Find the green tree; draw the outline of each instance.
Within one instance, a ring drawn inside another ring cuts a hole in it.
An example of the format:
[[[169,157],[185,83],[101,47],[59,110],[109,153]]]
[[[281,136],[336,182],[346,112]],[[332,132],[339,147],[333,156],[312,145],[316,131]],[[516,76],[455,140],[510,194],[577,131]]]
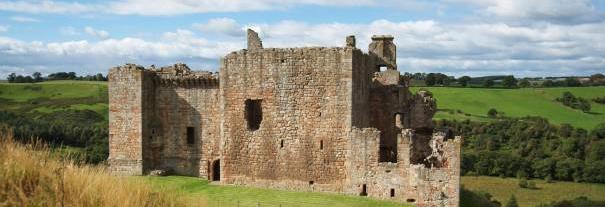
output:
[[[510,75],[512,76],[508,76],[504,77],[504,78],[502,82],[503,86],[507,88],[512,88],[517,86],[517,80],[514,76]]]
[[[463,87],[466,87],[471,79],[469,76],[463,76],[459,78],[457,79],[459,80],[457,80],[459,84]]]
[[[7,79],[9,83],[11,83],[15,82],[16,77],[17,77],[16,73],[12,73],[8,75]]]
[[[505,206],[508,207],[517,207],[519,206],[515,197],[514,194],[512,195],[511,196],[507,202]]]
[[[591,110],[591,106],[590,102],[583,98],[578,98],[576,105],[578,109],[582,110],[584,112],[589,112]]]
[[[532,84],[528,81],[530,80],[524,79],[523,79],[519,82],[519,86],[525,88],[530,86]]]
[[[34,72],[32,75],[32,76],[34,80],[34,82],[41,82],[42,80],[42,76],[40,72]]]
[[[582,86],[581,82],[576,78],[572,77],[567,77],[569,78],[566,78],[564,82],[565,86],[571,87],[575,87]]]
[[[425,84],[428,86],[434,86],[436,84],[437,78],[435,74],[434,73],[430,73],[426,75],[425,80]]]
[[[555,85],[553,81],[551,80],[547,80],[542,83],[542,87],[553,87]]]
[[[487,88],[489,88],[493,86],[494,85],[494,81],[490,79],[488,79],[484,81],[483,86]]]

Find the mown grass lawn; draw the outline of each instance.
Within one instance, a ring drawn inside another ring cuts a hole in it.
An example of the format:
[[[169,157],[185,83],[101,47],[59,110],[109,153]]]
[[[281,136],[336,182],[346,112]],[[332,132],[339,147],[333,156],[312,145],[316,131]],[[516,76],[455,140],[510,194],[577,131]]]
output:
[[[605,184],[586,183],[560,182],[548,183],[543,180],[533,180],[536,184],[538,189],[532,189],[520,188],[518,185],[518,179],[512,178],[505,178],[481,176],[462,176],[461,181],[462,185],[467,189],[474,191],[481,191],[490,193],[498,202],[505,204],[513,193],[518,201],[520,207],[534,207],[542,203],[546,204],[554,201],[571,200],[580,196],[585,196],[594,201],[605,201]]]
[[[147,180],[161,188],[167,188],[167,190],[176,191],[191,198],[192,204],[227,207],[229,206],[254,207],[258,204],[263,207],[267,206],[278,207],[276,206],[291,207],[319,207],[323,206],[328,207],[396,207],[409,206],[397,203],[377,200],[364,197],[347,196],[329,193],[303,192],[288,191],[248,187],[211,184],[207,181],[199,178],[178,176],[156,177],[133,177],[137,179]]]
[[[487,117],[487,112],[490,108],[494,108],[500,112],[504,112],[504,116],[514,117],[533,116],[539,116],[547,118],[550,122],[555,124],[568,123],[576,127],[581,127],[587,129],[593,129],[596,125],[605,121],[605,105],[590,101],[592,106],[590,113],[587,113],[564,106],[554,100],[558,97],[565,91],[569,91],[576,96],[590,100],[596,97],[601,97],[605,96],[605,87],[601,86],[599,87],[577,87],[543,88],[501,89],[471,88],[437,87],[414,87],[414,91],[425,88],[433,92],[434,96],[437,100],[437,106],[440,111],[436,114],[435,119],[452,119],[463,120],[468,119],[478,121],[490,121]]]

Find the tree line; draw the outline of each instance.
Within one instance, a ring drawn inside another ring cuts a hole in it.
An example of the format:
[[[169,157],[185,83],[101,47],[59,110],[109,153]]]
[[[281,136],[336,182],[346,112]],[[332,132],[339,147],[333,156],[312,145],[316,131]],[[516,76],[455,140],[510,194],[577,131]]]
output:
[[[439,128],[446,128],[464,137],[463,142],[461,169],[462,175],[478,175],[525,178],[537,178],[549,180],[559,180],[581,182],[590,182],[605,183],[605,132],[605,122],[600,124],[591,131],[565,124],[558,126],[549,123],[547,119],[539,117],[525,117],[523,118],[505,118],[488,123],[465,121],[438,120],[436,123]]]
[[[46,81],[57,80],[72,80],[95,81],[107,81],[107,76],[105,76],[101,73],[94,75],[79,76],[74,72],[59,72],[50,74],[45,77],[39,72],[34,72],[31,76],[29,75],[26,76],[22,75],[17,75],[16,73],[12,73],[8,75],[7,80],[10,83],[33,83]]]
[[[490,76],[478,77],[462,76],[458,78],[441,73],[407,73],[407,72],[400,76],[403,79],[423,81],[426,86],[449,86],[468,87],[468,86],[489,88],[498,86],[505,88],[515,88],[538,87],[570,87],[593,86],[601,86],[605,85],[605,75],[598,73],[585,78],[575,77],[562,77],[558,78],[552,77],[548,77],[544,79],[540,78],[517,78],[512,75],[500,76]]]
[[[80,156],[88,163],[99,163],[105,161],[108,155],[108,132],[107,123],[101,115],[91,110],[63,110],[47,114],[43,114],[38,117],[34,118],[12,112],[0,111],[0,124],[4,125],[11,129],[17,140],[23,142],[29,142],[31,138],[36,138],[53,146],[67,146],[84,148],[85,154]]]

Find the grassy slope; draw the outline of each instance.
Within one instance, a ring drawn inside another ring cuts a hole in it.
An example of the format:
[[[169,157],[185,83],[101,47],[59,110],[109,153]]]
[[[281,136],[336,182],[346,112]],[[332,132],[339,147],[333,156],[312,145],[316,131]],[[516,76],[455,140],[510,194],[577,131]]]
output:
[[[485,177],[481,176],[477,177],[463,176],[461,182],[465,188],[470,190],[487,192],[494,196],[494,198],[504,204],[510,198],[511,194],[515,195],[521,207],[533,207],[541,203],[549,203],[553,201],[558,201],[566,199],[570,200],[580,196],[585,196],[592,200],[599,201],[605,201],[605,184],[578,183],[568,182],[563,182],[547,183],[542,180],[533,180],[539,188],[534,190],[530,189],[525,189],[519,188],[517,179],[511,178]]]
[[[586,113],[566,107],[553,100],[561,95],[563,92],[568,91],[579,97],[590,99],[605,95],[605,87],[585,87],[563,88],[534,88],[512,89],[458,88],[438,87],[427,87],[432,92],[437,100],[438,109],[452,110],[453,113],[442,111],[438,112],[435,118],[440,119],[456,119],[461,120],[468,119],[480,121],[485,121],[490,119],[486,117],[487,112],[490,108],[494,108],[505,113],[504,116],[520,117],[529,115],[545,117],[555,124],[568,123],[574,126],[589,129],[594,128],[598,123],[605,122],[605,105],[596,103],[591,101],[592,108],[591,113]],[[454,112],[461,109],[462,113]],[[420,88],[414,88],[415,91]]]
[[[28,113],[37,112],[50,113],[58,110],[77,109],[79,110],[88,109],[92,110],[100,114],[107,119],[108,115],[107,96],[107,86],[106,82],[83,81],[49,81],[35,84],[26,83],[20,84],[12,84],[0,83],[0,110],[6,110],[21,113]]]
[[[404,205],[391,202],[374,200],[369,198],[348,196],[326,193],[302,192],[298,192],[235,186],[223,186],[210,184],[206,181],[198,178],[177,176],[170,176],[166,177],[135,177],[135,179],[141,179],[151,181],[153,184],[182,193],[191,197],[207,201],[209,206],[239,206],[245,207],[247,206],[254,207],[259,203],[263,206],[298,206],[303,207],[310,206],[351,207],[376,206],[388,207],[393,206],[404,206]]]

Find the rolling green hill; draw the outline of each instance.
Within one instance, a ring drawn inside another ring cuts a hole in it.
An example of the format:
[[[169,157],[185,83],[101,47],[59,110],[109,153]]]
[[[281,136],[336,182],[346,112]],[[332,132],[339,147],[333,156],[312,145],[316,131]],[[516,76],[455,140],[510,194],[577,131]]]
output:
[[[550,122],[555,124],[568,123],[576,127],[591,129],[601,122],[605,122],[605,105],[596,103],[591,101],[592,108],[590,113],[583,113],[582,111],[569,108],[554,100],[555,98],[560,97],[563,92],[569,91],[575,95],[589,100],[599,96],[605,96],[605,87],[546,88],[499,89],[473,88],[431,87],[422,87],[427,89],[432,92],[437,101],[437,106],[440,111],[436,114],[435,119],[452,119],[463,120],[468,119],[476,121],[488,121],[487,112],[490,108],[494,108],[500,112],[504,112],[504,116],[514,117],[533,116],[538,116],[547,118]],[[417,91],[420,87],[416,87],[412,90]]]
[[[96,112],[107,119],[108,115],[107,92],[107,86],[106,82],[85,81],[48,81],[34,84],[30,83],[0,83],[0,110],[15,112],[21,114],[28,114],[34,116],[38,116],[37,112],[48,113],[64,110],[84,110],[88,109]]]

